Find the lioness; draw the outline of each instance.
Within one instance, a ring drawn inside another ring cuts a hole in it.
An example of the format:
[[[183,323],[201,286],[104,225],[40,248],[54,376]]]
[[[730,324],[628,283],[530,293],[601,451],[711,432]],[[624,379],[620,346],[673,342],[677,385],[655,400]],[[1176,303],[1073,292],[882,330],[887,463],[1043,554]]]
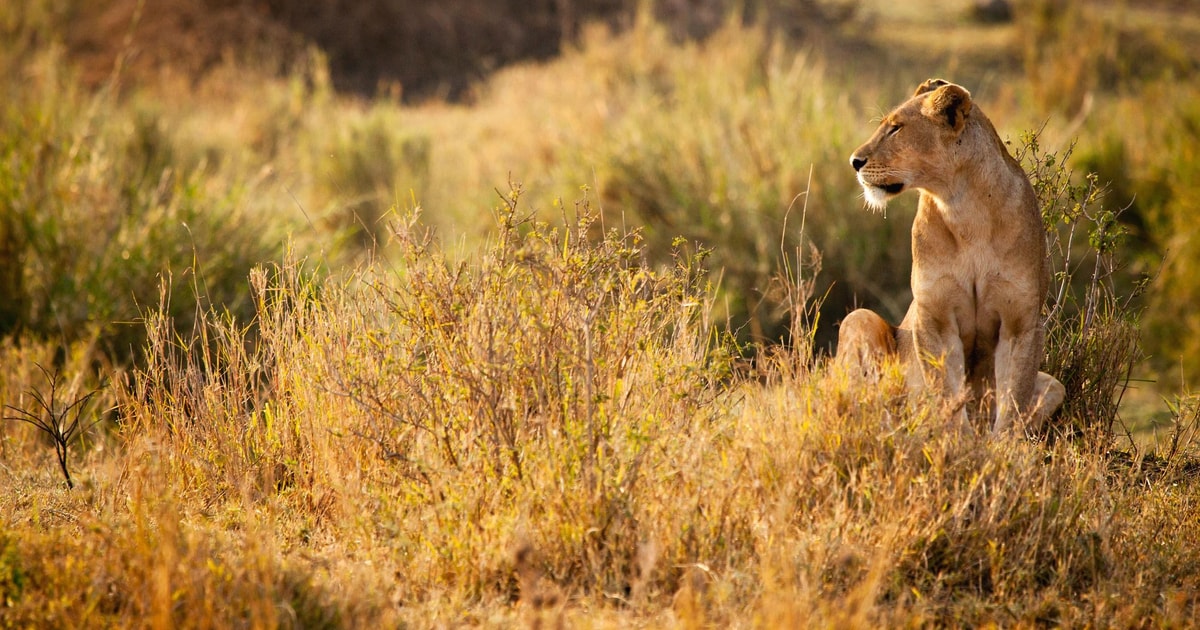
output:
[[[965,394],[985,406],[988,392],[995,393],[993,433],[1005,431],[1022,419],[1037,428],[1061,403],[1066,392],[1060,381],[1038,369],[1043,355],[1044,331],[1041,310],[1048,289],[1049,267],[1046,242],[1036,196],[1022,168],[1008,152],[988,118],[974,105],[967,89],[937,78],[923,82],[911,97],[886,116],[872,137],[854,152],[850,160],[869,206],[880,210],[893,197],[912,187],[921,192],[912,232],[912,303],[898,329],[870,310],[859,309],[849,314],[840,325],[838,360],[864,369],[886,353],[899,353],[909,390],[935,386],[956,401]]]

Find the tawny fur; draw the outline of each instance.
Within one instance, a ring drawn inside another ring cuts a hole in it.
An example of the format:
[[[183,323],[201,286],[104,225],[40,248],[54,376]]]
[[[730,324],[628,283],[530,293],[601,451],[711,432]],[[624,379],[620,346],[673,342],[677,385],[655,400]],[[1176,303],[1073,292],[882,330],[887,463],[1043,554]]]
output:
[[[1044,329],[1041,312],[1050,281],[1047,247],[1036,196],[1024,171],[1007,150],[988,118],[973,102],[967,89],[935,78],[921,84],[914,95],[886,116],[872,137],[850,157],[868,205],[881,209],[892,197],[912,187],[921,193],[912,233],[912,303],[898,329],[863,308],[848,315],[840,327],[838,361],[865,369],[884,354],[899,353],[909,389],[935,388],[952,398],[968,395],[975,401],[992,401],[993,431],[1002,432],[1022,421],[1037,427],[1061,405],[1065,391],[1060,381],[1038,370],[1043,355]]]

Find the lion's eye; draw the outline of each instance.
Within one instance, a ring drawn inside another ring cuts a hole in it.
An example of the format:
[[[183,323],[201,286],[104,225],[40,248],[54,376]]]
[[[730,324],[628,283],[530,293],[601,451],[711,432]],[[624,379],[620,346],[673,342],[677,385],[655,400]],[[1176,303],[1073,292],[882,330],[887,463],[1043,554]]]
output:
[[[898,124],[893,124],[889,129],[887,135],[890,136],[894,135],[900,130],[902,126]]]

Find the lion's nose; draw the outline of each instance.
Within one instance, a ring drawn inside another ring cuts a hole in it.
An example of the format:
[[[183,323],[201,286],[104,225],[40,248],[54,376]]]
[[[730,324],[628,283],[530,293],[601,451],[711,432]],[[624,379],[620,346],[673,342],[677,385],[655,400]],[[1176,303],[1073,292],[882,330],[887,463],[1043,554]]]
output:
[[[858,171],[866,164],[867,160],[866,158],[861,158],[855,155],[851,155],[850,162],[856,172]]]

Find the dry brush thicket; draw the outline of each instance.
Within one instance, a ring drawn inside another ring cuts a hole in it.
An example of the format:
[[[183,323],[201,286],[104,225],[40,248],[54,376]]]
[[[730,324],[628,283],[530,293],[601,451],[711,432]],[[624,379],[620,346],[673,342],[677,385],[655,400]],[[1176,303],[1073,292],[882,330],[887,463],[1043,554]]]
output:
[[[1130,458],[1108,454],[1112,436],[1037,441],[951,425],[954,410],[934,399],[905,396],[898,369],[886,369],[873,383],[834,372],[806,354],[787,350],[762,359],[749,379],[734,365],[734,341],[706,320],[713,295],[700,263],[706,253],[681,247],[671,266],[647,266],[639,235],[601,226],[586,201],[565,213],[566,223],[555,227],[529,218],[515,189],[496,210],[497,229],[484,251],[449,261],[413,215],[393,223],[396,247],[343,282],[322,281],[303,261],[292,260],[251,274],[256,316],[248,322],[206,310],[183,336],[161,315],[150,316],[147,364],[101,392],[118,414],[116,433],[82,454],[87,480],[77,491],[56,490],[45,447],[6,426],[3,554],[0,572],[5,624],[192,626],[506,625],[513,623],[733,625],[891,625],[928,622],[1080,625],[1186,623],[1197,609],[1196,471],[1185,448],[1171,457]],[[7,358],[31,360],[12,347]]]

